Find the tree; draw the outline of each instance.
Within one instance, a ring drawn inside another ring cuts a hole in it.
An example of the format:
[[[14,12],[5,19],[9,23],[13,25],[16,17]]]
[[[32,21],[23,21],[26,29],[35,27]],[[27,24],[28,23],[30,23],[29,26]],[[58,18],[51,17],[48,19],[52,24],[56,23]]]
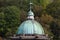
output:
[[[10,32],[12,34],[16,32],[18,25],[19,27],[20,21],[20,9],[15,6],[9,6],[5,7],[5,9],[2,9],[2,13],[0,13],[1,14],[0,18],[1,16],[0,25],[1,23],[0,28],[0,33],[4,33],[4,35],[8,35]]]
[[[56,24],[58,23],[53,21],[50,25],[51,31],[54,35],[54,40],[60,40],[59,35],[60,37],[60,31],[59,33],[60,29],[60,28],[58,24]]]
[[[48,13],[54,17],[54,21],[52,22],[50,26],[51,26],[52,33],[55,35],[54,39],[56,40],[60,40],[57,36],[60,36],[60,32],[59,34],[60,30],[59,21],[60,23],[59,19],[60,21],[60,0],[54,0],[54,2],[48,5],[46,10],[47,10]],[[58,22],[58,23],[57,24],[57,22]]]
[[[47,5],[51,3],[51,0],[40,0],[40,4],[45,10],[47,6]]]
[[[55,18],[60,18],[60,0],[55,0],[54,2],[48,5],[46,11],[47,9],[47,12],[53,16]]]

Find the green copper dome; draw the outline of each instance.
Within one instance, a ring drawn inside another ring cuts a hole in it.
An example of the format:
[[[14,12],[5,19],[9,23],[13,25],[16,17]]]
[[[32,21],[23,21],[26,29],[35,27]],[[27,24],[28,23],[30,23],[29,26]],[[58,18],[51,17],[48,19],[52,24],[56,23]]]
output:
[[[34,20],[34,14],[31,10],[31,4],[33,3],[30,3],[30,12],[29,10],[28,15],[27,19],[29,20],[24,21],[19,27],[17,31],[17,34],[44,34],[44,31],[41,25],[42,24],[40,24]]]
[[[27,20],[25,21],[20,25],[18,29],[17,34],[44,34],[44,31],[42,27],[39,23],[34,20]]]

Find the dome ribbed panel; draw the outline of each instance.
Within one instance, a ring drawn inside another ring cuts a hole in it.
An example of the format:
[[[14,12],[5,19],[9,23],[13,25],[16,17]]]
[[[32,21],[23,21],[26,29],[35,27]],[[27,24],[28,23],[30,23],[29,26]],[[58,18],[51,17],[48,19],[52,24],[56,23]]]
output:
[[[41,25],[37,22],[33,20],[26,20],[28,21],[24,21],[19,27],[17,31],[17,34],[44,34],[44,31]]]

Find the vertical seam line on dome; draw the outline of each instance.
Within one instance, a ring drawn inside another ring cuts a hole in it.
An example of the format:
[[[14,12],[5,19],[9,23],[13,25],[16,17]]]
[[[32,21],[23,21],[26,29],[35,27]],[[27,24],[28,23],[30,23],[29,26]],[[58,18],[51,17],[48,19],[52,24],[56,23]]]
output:
[[[33,34],[35,34],[35,29],[33,20],[31,21],[33,25]]]
[[[41,26],[42,30],[41,28],[42,32],[42,34],[45,34],[44,30],[42,26],[41,24]],[[40,23],[38,21],[39,25],[40,25]]]

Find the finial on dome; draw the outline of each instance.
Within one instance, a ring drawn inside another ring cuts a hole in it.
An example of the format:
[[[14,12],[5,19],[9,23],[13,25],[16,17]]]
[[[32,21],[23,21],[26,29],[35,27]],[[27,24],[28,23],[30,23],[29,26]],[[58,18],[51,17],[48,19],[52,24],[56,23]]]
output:
[[[30,10],[31,12],[32,4],[34,3],[30,2]]]
[[[28,17],[26,18],[30,19],[34,19],[34,13],[32,11],[32,6],[33,2],[32,4],[31,0],[30,1],[30,9],[28,13]]]

